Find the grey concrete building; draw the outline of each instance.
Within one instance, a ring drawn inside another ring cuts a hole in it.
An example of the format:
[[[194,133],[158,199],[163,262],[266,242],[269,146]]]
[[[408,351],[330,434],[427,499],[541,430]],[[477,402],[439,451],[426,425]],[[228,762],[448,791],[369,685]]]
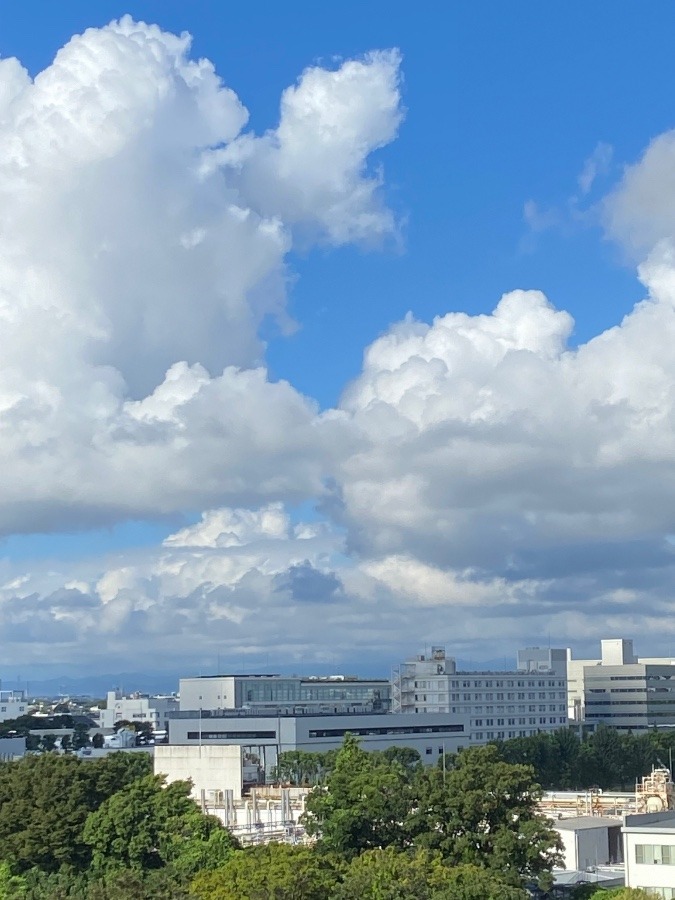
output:
[[[169,715],[169,744],[195,746],[221,744],[242,746],[250,757],[257,757],[268,774],[276,764],[278,753],[294,750],[321,752],[340,748],[347,732],[357,736],[365,750],[383,750],[389,747],[410,747],[416,749],[426,764],[436,763],[444,752],[453,753],[469,745],[469,726],[467,716],[429,713],[417,715],[365,712],[337,713],[290,713],[281,709],[270,710],[182,710]]]
[[[570,703],[574,720],[590,725],[607,724],[619,730],[637,733],[654,728],[675,728],[675,659],[665,658],[640,659],[635,656],[632,641],[623,639],[601,641],[601,658],[597,660],[569,660],[570,682]]]

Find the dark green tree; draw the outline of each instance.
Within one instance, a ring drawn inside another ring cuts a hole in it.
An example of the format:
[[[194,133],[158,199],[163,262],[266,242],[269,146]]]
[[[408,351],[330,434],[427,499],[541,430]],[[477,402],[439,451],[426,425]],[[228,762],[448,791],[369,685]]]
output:
[[[448,869],[448,884],[433,896],[431,900],[527,900],[528,894],[524,889],[508,884],[496,873],[471,865],[463,865]]]
[[[401,852],[388,847],[384,850],[370,850],[352,860],[335,895],[335,900],[526,900],[526,894],[522,889],[508,885],[494,874],[475,867],[464,866],[453,869],[446,867],[439,852],[422,850]]]
[[[237,845],[217,819],[204,815],[190,797],[190,782],[174,782],[165,786],[163,776],[146,775],[114,794],[89,816],[84,827],[83,839],[93,850],[92,864],[94,872],[104,872],[119,869],[145,871],[163,867],[171,863],[177,871],[192,875],[200,863],[210,866],[209,857],[213,857],[213,866],[222,863]]]
[[[74,750],[78,750],[90,745],[89,733],[89,729],[85,724],[75,724],[72,740],[72,746]]]
[[[25,758],[18,763],[0,765],[0,840],[5,858],[16,872],[35,866],[46,871],[54,871],[62,865],[87,866],[89,853],[81,837],[84,821],[96,802],[90,790],[93,773],[84,772],[79,761],[74,757],[48,754]]]
[[[368,753],[361,748],[356,738],[348,734],[336,758],[335,764],[322,787],[315,788],[308,797],[303,820],[308,834],[319,836],[323,848],[349,858],[367,849],[390,847],[402,848],[408,843],[404,826],[412,801],[412,780],[408,771],[397,762],[389,763],[380,755]]]
[[[422,766],[420,753],[415,748],[393,746],[381,751],[382,758],[388,763],[394,763],[398,764],[405,769],[411,772],[417,771]]]
[[[560,840],[550,821],[537,812],[537,803],[541,795],[540,786],[534,781],[533,767],[503,762],[495,745],[467,749],[458,755],[454,767],[446,772],[433,768],[422,771],[417,780],[417,798],[407,823],[416,845],[440,851],[449,865],[468,864],[490,869],[499,874],[509,883],[518,887],[526,877],[546,880],[552,866],[560,861]]]
[[[19,874],[33,867],[47,873],[66,867],[85,870],[90,866],[91,852],[82,835],[87,816],[109,797],[135,779],[148,773],[150,762],[144,755],[118,753],[106,759],[82,762],[72,755],[45,754],[28,756],[17,762],[0,763],[0,842],[3,857],[10,865],[13,873]]]

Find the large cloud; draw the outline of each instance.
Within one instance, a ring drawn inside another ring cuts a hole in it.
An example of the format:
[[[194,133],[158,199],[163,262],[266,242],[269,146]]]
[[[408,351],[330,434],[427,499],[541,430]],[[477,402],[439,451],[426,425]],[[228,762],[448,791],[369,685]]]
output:
[[[127,18],[73,38],[33,82],[15,59],[0,60],[0,464],[13,475],[0,488],[0,531],[55,528],[236,501],[304,495],[318,490],[326,467],[324,439],[314,406],[285,384],[270,385],[260,365],[263,349],[257,329],[268,315],[285,325],[285,259],[295,240],[295,229],[332,242],[378,239],[396,227],[366,166],[369,153],[394,138],[399,121],[398,56],[381,52],[331,71],[310,68],[282,98],[279,127],[259,138],[242,131],[248,114],[235,94],[221,83],[209,61],[189,59],[189,36],[178,37]]]
[[[588,543],[614,546],[619,566],[623,543],[647,539],[652,553],[671,554],[663,536],[675,531],[675,396],[673,390],[675,375],[675,309],[673,293],[661,282],[623,323],[575,350],[565,345],[573,324],[567,314],[555,311],[539,292],[515,292],[504,297],[490,317],[450,313],[426,325],[410,320],[395,327],[367,350],[363,373],[348,389],[342,402],[366,441],[362,450],[344,463],[339,509],[351,530],[353,546],[366,555],[408,552],[440,566],[468,567],[515,577],[546,577],[560,546],[570,547],[569,570],[586,564],[576,549]]]

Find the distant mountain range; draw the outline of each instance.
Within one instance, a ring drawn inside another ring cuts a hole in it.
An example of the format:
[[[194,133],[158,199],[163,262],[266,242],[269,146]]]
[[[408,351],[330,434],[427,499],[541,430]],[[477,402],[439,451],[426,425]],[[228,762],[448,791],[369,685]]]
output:
[[[124,693],[140,692],[154,694],[178,692],[180,673],[159,673],[151,674],[132,672],[111,674],[74,676],[69,675],[47,678],[36,677],[32,679],[2,678],[0,686],[3,690],[24,690],[32,697],[86,696],[97,698],[103,698],[109,690],[118,688]],[[500,671],[511,668],[515,664],[503,659],[476,662],[457,659],[457,668],[461,671],[483,670]],[[357,674],[363,677],[389,677],[380,671],[362,671],[355,665],[348,666],[350,674]],[[276,670],[287,675],[291,672],[283,672],[284,666]],[[193,675],[193,672],[183,672],[182,675]],[[307,676],[310,672],[303,671],[303,676]]]
[[[179,674],[118,673],[116,674],[92,675],[77,677],[68,676],[46,679],[22,680],[2,679],[1,690],[25,690],[30,697],[85,696],[103,699],[108,691],[118,688],[125,693],[140,692],[154,694],[172,693],[178,690]]]

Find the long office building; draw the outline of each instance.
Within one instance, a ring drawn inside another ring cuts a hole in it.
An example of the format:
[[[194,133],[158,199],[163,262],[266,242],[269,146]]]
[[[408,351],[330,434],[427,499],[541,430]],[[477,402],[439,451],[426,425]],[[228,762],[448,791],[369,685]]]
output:
[[[355,676],[342,675],[307,677],[264,674],[233,674],[180,678],[180,710],[283,709],[300,712],[309,711],[332,713],[343,711],[363,711],[388,712],[391,707],[391,685],[387,679],[362,679]]]
[[[468,722],[469,740],[472,744],[528,736],[543,731],[554,731],[567,726],[567,651],[563,649],[529,648],[518,652],[517,667],[514,671],[457,671],[455,660],[447,655],[443,646],[433,647],[429,655],[421,655],[408,660],[395,669],[392,679],[392,693],[393,711],[405,714],[442,713],[460,716]]]
[[[379,712],[290,712],[286,709],[183,710],[169,714],[169,744],[186,746],[235,745],[242,747],[246,759],[257,760],[267,775],[271,774],[280,753],[288,751],[302,751],[323,752],[341,747],[347,733],[357,736],[365,750],[382,750],[392,747],[416,748],[425,764],[435,763],[445,753],[452,753],[469,746],[469,724],[467,716],[432,713],[414,715]]]

